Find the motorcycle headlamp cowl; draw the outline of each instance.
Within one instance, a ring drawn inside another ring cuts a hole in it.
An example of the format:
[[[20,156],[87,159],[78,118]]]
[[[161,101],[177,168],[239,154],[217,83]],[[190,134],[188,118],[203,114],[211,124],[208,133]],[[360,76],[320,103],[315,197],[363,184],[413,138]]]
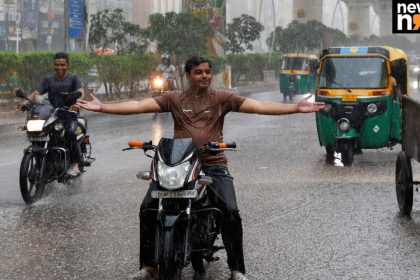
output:
[[[160,185],[164,188],[170,190],[175,190],[183,187],[185,181],[187,176],[190,169],[190,162],[188,161],[172,167],[167,165],[160,161],[158,161],[157,168],[157,172]]]
[[[42,132],[43,127],[45,122],[45,120],[28,120],[27,124],[26,124],[28,133],[29,132]]]

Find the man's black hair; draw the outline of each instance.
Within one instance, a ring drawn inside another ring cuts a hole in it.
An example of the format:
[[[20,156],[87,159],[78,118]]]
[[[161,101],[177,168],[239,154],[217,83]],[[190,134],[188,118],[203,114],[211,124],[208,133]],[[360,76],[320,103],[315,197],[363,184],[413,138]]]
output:
[[[57,52],[54,56],[54,60],[57,59],[65,59],[68,64],[69,62],[69,57],[67,53],[63,52]]]
[[[185,72],[189,74],[190,74],[191,71],[193,67],[197,66],[203,63],[208,63],[208,64],[211,70],[212,66],[212,64],[210,60],[204,57],[193,56],[186,61],[185,66]]]

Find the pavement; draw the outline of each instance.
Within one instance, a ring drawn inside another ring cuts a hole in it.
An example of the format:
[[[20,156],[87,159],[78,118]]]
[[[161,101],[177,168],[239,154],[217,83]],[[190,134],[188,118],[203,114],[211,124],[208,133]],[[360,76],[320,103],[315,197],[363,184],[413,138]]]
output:
[[[278,81],[274,80],[275,81],[259,82],[255,82],[241,85],[235,88],[229,89],[240,94],[247,94],[255,92],[261,92],[273,90],[278,89]],[[8,111],[0,111],[0,125],[19,124],[24,124],[26,115],[25,113],[20,111],[14,110],[10,110]],[[85,111],[84,110],[83,115],[85,116],[90,114],[93,112]],[[107,101],[110,103],[114,102],[116,101]],[[121,99],[117,101],[122,101]]]

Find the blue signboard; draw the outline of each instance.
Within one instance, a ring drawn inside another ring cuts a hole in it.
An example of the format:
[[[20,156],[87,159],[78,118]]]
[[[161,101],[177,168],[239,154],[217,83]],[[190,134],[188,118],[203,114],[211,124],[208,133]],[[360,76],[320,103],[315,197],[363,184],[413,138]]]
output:
[[[84,0],[69,0],[67,1],[68,5],[68,34],[69,38],[82,39],[84,35]]]

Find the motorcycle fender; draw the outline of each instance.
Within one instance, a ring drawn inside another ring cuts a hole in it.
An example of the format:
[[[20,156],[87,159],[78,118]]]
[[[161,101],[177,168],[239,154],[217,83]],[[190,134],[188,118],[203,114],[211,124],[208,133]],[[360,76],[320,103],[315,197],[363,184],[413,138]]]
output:
[[[182,214],[178,215],[165,215],[163,221],[163,226],[167,228],[170,227],[174,227],[176,224],[181,218]]]

